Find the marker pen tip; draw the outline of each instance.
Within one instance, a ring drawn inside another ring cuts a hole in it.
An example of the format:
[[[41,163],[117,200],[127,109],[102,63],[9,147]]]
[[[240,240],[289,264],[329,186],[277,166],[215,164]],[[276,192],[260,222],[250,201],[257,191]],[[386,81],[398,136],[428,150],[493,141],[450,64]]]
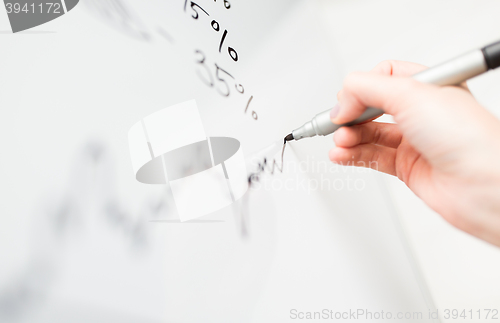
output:
[[[287,135],[284,139],[284,143],[288,142],[286,141],[290,141],[294,140],[293,134],[291,134]]]

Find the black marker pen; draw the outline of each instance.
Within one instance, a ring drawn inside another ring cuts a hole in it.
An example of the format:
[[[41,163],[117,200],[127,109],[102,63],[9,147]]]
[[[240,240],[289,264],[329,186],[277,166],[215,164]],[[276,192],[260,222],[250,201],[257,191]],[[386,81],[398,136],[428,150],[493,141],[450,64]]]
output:
[[[423,83],[428,83],[442,86],[449,85],[457,85],[467,80],[483,73],[489,70],[494,69],[500,66],[500,41],[489,45],[481,49],[474,50],[449,61],[423,71],[412,76],[416,80]],[[332,133],[341,127],[355,125],[379,116],[383,114],[383,110],[376,108],[368,107],[362,115],[353,121],[345,124],[335,124],[331,122],[330,115],[330,110],[325,111],[316,115],[313,119],[291,133],[285,137],[285,141],[297,140],[318,135],[324,136]]]

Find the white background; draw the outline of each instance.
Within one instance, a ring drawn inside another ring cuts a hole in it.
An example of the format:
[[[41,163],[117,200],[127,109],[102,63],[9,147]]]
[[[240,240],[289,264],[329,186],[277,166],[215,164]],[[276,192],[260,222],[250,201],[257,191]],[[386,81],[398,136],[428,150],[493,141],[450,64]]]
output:
[[[105,178],[117,174],[116,178],[97,185],[97,199],[116,195],[134,220],[142,220],[145,201],[163,193],[158,188],[138,184],[134,180],[129,160],[126,136],[129,126],[160,108],[192,98],[192,83],[197,97],[205,99],[199,108],[209,136],[230,134],[243,142],[246,154],[257,151],[316,113],[332,105],[343,78],[351,71],[367,70],[383,59],[400,59],[431,65],[500,38],[496,16],[500,5],[494,1],[309,1],[300,15],[281,1],[267,8],[264,2],[236,7],[231,10],[248,10],[247,20],[224,27],[242,37],[229,38],[242,56],[238,66],[210,51],[210,59],[232,66],[231,70],[255,97],[252,107],[259,113],[259,131],[255,130],[255,121],[242,113],[248,96],[231,98],[216,113],[212,110],[221,100],[212,90],[194,82],[193,69],[170,78],[168,73],[193,64],[192,44],[208,48],[219,39],[208,31],[199,44],[192,34],[201,28],[176,12],[147,12],[171,33],[176,41],[173,45],[155,34],[153,43],[133,40],[90,14],[83,3],[66,16],[22,34],[10,35],[7,15],[1,11],[0,91],[2,160],[0,247],[0,286],[11,286],[38,255],[50,264],[48,271],[57,275],[56,285],[42,302],[32,309],[40,321],[69,318],[84,321],[158,321],[162,316],[172,321],[208,321],[219,316],[260,321],[286,321],[290,304],[282,294],[303,293],[293,300],[305,310],[317,310],[327,306],[334,308],[345,299],[381,306],[392,303],[401,310],[422,301],[394,229],[384,227],[391,222],[384,202],[363,206],[381,198],[374,173],[357,175],[368,182],[368,190],[356,195],[349,192],[322,192],[308,199],[300,192],[274,194],[272,201],[265,192],[256,193],[252,227],[257,234],[251,248],[240,239],[232,221],[215,230],[153,223],[148,226],[154,245],[139,257],[134,256],[125,226],[111,225],[91,210],[92,217],[77,217],[62,239],[42,236],[43,216],[67,197],[82,197],[90,177]],[[412,247],[438,309],[473,309],[494,308],[499,305],[500,265],[499,250],[454,229],[423,204],[398,180],[384,176]],[[500,116],[499,72],[495,72],[468,83],[472,91],[487,108]],[[94,175],[78,156],[89,138],[106,144],[108,156]],[[322,138],[310,143],[298,142],[287,155],[292,160],[303,160],[310,156],[324,160],[331,138]],[[253,305],[237,302],[217,305],[217,300],[231,300],[231,287],[209,294],[219,278],[221,286],[233,284]],[[215,253],[203,239],[196,254],[189,253],[177,244],[191,242],[200,232],[222,249]],[[338,281],[330,276],[346,277],[343,293],[322,287]],[[171,287],[188,272],[195,277],[184,290]],[[224,271],[202,278],[222,263],[228,266]],[[289,202],[301,198],[307,200],[302,208]],[[119,293],[118,285],[126,285],[132,293]],[[227,220],[230,208],[217,215]],[[378,260],[387,264],[367,268]],[[219,17],[227,13],[223,10],[215,9]],[[176,308],[163,308],[165,304],[177,304]],[[400,285],[385,276],[401,279]],[[149,10],[136,4],[142,14]],[[163,13],[172,19],[161,22]],[[251,262],[255,257],[261,261],[257,266]],[[166,270],[177,275],[163,277]],[[395,302],[399,294],[408,297]],[[350,295],[349,290],[365,292]],[[227,234],[217,240],[219,232]],[[86,198],[76,203],[86,204]]]

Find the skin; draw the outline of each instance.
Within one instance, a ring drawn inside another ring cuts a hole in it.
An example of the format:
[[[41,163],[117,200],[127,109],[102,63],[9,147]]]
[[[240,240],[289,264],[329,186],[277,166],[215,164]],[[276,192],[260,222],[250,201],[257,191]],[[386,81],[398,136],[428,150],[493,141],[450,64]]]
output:
[[[399,178],[421,199],[453,226],[500,247],[500,121],[479,104],[464,85],[441,87],[417,82],[408,77],[426,68],[422,65],[398,61],[384,61],[367,73],[353,73],[346,78],[343,88],[338,94],[339,107],[337,114],[333,113],[333,123],[343,123],[351,121],[361,115],[367,106],[380,108],[394,117],[396,124],[369,122],[357,126],[341,128],[334,135],[335,147],[329,153],[330,161],[341,164],[354,161]]]

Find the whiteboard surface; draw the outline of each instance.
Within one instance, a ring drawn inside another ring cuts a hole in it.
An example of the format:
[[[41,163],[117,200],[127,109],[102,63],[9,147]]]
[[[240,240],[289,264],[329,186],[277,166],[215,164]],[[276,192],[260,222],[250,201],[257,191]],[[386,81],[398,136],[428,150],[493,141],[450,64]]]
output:
[[[183,8],[184,1],[124,2],[135,19],[125,25],[98,15],[90,2],[75,9],[68,15],[25,35],[1,35],[4,46],[0,63],[2,92],[0,103],[3,112],[1,144],[6,154],[2,159],[3,195],[0,251],[6,264],[0,270],[0,298],[17,304],[6,318],[43,322],[87,321],[198,322],[289,322],[292,308],[302,312],[366,309],[371,311],[422,312],[425,316],[432,304],[418,283],[394,219],[395,215],[376,172],[335,166],[327,161],[327,149],[332,146],[331,136],[293,143],[285,150],[285,171],[262,176],[259,184],[237,203],[193,223],[178,224],[166,187],[145,185],[135,181],[128,152],[127,131],[137,121],[165,107],[191,99],[197,101],[207,135],[238,138],[248,159],[279,156],[279,149],[262,153],[298,125],[333,105],[342,81],[342,63],[328,42],[315,1],[236,2],[228,11],[221,2],[199,1],[231,33],[227,40],[239,53],[238,63],[217,50],[220,35],[211,30],[210,20],[194,19]],[[204,52],[207,63],[223,65],[245,88],[245,94],[220,95],[221,88],[207,86],[200,77],[197,50]],[[29,286],[26,300],[17,300],[13,295],[24,286]],[[258,114],[258,120],[243,111],[252,95],[250,109]],[[6,17],[1,18],[2,27],[8,28]],[[327,182],[329,189],[313,188]]]

